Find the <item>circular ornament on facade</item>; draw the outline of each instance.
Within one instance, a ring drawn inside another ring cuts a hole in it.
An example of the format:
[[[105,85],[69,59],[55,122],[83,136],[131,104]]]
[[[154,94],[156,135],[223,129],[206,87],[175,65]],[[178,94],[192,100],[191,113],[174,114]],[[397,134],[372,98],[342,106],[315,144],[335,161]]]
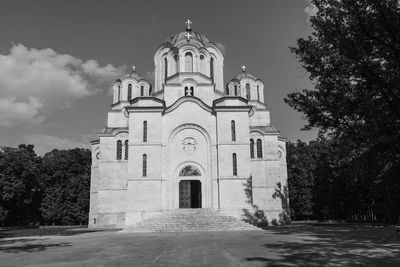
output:
[[[126,118],[130,117],[129,116],[129,114],[127,110],[125,109],[123,113]]]
[[[96,159],[100,159],[101,156],[100,152],[97,152],[96,155]]]
[[[183,150],[184,150],[188,153],[193,153],[197,148],[197,142],[194,138],[190,137],[186,137],[182,142],[183,146]]]

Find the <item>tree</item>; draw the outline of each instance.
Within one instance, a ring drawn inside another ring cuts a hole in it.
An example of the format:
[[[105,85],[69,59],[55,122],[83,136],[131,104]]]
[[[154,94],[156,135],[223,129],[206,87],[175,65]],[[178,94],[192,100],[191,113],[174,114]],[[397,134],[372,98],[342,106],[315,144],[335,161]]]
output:
[[[0,221],[2,225],[26,225],[30,223],[37,224],[40,218],[40,214],[38,210],[41,200],[40,175],[38,166],[40,163],[40,158],[35,154],[33,145],[20,145],[18,149],[12,148],[7,148],[2,152],[0,152]]]
[[[90,172],[91,164],[91,152],[86,149],[75,148],[68,150],[54,150],[48,153],[43,156],[43,162],[42,166],[44,195],[40,210],[46,223],[67,224],[87,224],[89,208]]]
[[[347,174],[347,180],[341,180],[345,184],[362,187],[354,190],[347,198],[358,196],[362,201],[357,207],[349,198],[346,203],[351,203],[354,214],[364,209],[374,213],[372,217],[377,216],[389,222],[394,222],[400,216],[400,183],[398,175],[400,171],[400,31],[400,5],[398,0],[312,0],[318,11],[310,20],[313,31],[312,35],[305,39],[301,38],[291,50],[295,54],[315,85],[315,89],[306,89],[288,95],[285,101],[293,108],[305,114],[307,121],[305,129],[318,128],[324,136],[335,144],[334,155],[336,167],[332,179],[343,179]],[[332,180],[332,185],[338,182]],[[363,195],[366,190],[367,196]],[[365,190],[369,186],[373,187]]]

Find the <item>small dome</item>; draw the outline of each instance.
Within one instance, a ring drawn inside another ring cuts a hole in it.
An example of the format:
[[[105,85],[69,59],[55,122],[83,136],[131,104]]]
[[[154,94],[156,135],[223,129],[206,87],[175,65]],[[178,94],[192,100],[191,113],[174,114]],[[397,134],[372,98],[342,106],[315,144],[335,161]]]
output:
[[[235,77],[235,79],[240,80],[244,78],[250,78],[254,80],[255,80],[259,79],[257,78],[251,74],[250,74],[246,72],[243,72],[239,74]]]
[[[181,40],[186,40],[186,36],[187,32],[185,31],[186,32],[181,32],[177,34],[170,36],[166,41],[166,43],[170,43],[170,44],[174,45]],[[196,39],[199,41],[204,45],[211,42],[210,41],[209,38],[204,34],[199,33],[195,32],[191,32],[191,39]]]
[[[125,76],[121,77],[120,81],[121,80],[128,78],[133,78],[137,80],[138,81],[142,79],[144,79],[136,73],[136,68],[137,67],[133,66],[132,67],[130,74],[124,75]]]

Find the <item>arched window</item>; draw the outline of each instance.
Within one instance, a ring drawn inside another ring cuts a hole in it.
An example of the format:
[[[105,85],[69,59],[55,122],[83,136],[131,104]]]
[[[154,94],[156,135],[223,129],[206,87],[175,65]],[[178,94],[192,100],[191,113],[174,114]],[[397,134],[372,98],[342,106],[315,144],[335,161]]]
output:
[[[194,88],[192,85],[190,88],[186,86],[185,85],[184,91],[184,95],[187,96],[194,96]]]
[[[236,135],[235,122],[233,119],[231,122],[231,137],[232,141],[236,141]]]
[[[226,89],[225,94],[228,95],[229,95],[229,87],[227,85],[226,87],[225,91]]]
[[[257,100],[260,101],[259,87],[259,85],[257,85]]]
[[[178,73],[179,71],[179,57],[176,53],[173,57],[174,61],[174,67],[173,74]]]
[[[125,160],[128,160],[129,147],[128,146],[128,140],[125,140],[124,144],[125,148]]]
[[[189,52],[188,51],[185,55],[185,72],[193,72],[193,57],[191,53]]]
[[[180,176],[200,176],[201,174],[198,168],[192,165],[188,165],[186,166],[180,170],[179,175]]]
[[[144,96],[144,87],[142,84],[140,88],[141,91],[139,92],[141,92],[141,96]]]
[[[233,176],[237,176],[237,158],[236,153],[233,153],[232,156],[232,162],[233,172]]]
[[[127,100],[129,101],[132,97],[132,84],[128,84],[128,91]]]
[[[116,156],[117,160],[121,160],[122,158],[122,141],[120,140],[117,141],[117,146],[116,150],[117,154]]]
[[[206,74],[205,67],[205,57],[202,53],[199,58],[200,58],[200,64],[199,62],[200,71],[201,73]]]
[[[147,142],[147,121],[144,121],[143,124],[143,142]]]
[[[250,158],[253,159],[254,157],[254,140],[252,139],[250,139]]]
[[[246,98],[249,99],[250,99],[250,84],[248,83],[246,83]]]
[[[143,157],[142,168],[142,175],[143,177],[147,177],[147,155],[145,154],[143,154],[142,159]]]
[[[214,59],[215,58],[211,57],[210,62],[210,77],[212,81],[213,83],[214,81]]]
[[[167,79],[168,75],[168,62],[166,56],[164,59],[164,81]]]
[[[120,96],[121,92],[121,85],[118,85],[118,101],[122,100],[121,99],[121,94]]]
[[[236,97],[238,94],[237,85],[234,85],[234,93]]]
[[[262,143],[261,139],[257,139],[257,158],[262,158],[263,156],[262,147]]]

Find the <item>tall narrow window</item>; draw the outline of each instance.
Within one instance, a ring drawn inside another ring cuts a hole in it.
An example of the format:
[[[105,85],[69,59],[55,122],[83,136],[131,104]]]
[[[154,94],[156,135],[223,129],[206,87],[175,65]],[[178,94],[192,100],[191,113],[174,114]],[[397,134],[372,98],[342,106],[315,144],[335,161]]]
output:
[[[143,142],[147,142],[147,121],[144,121],[143,124]]]
[[[117,146],[116,150],[117,154],[116,156],[117,160],[121,160],[122,158],[122,141],[120,140],[117,141]]]
[[[166,56],[164,59],[164,80],[165,82],[168,76],[168,62]]]
[[[118,85],[118,101],[122,100],[121,99],[121,94],[120,96],[121,92],[121,85]]]
[[[185,72],[193,72],[193,57],[191,53],[189,52],[188,51],[185,55]]]
[[[226,87],[225,91],[226,89],[225,94],[228,95],[229,95],[229,87],[227,85]]]
[[[128,84],[128,91],[127,100],[129,101],[132,97],[132,84]]]
[[[125,140],[124,144],[125,148],[125,160],[128,160],[129,147],[128,146],[128,140]]]
[[[257,85],[257,100],[260,101],[259,87],[259,85]]]
[[[250,99],[250,84],[248,83],[246,83],[246,98],[249,99]]]
[[[236,97],[238,94],[237,85],[234,85],[234,93]]]
[[[232,159],[233,175],[236,176],[237,176],[237,158],[236,153],[233,153],[232,155]]]
[[[231,122],[231,137],[232,141],[236,141],[236,135],[235,122],[233,119]]]
[[[214,59],[215,58],[211,57],[210,62],[210,77],[212,81],[213,83],[214,81]]]
[[[141,91],[141,96],[144,96],[144,87],[142,84],[140,88],[141,88],[140,91],[141,89],[140,93]]]
[[[202,53],[200,56],[200,61],[199,68],[200,66],[200,71],[202,74],[206,74],[205,67],[205,57]]]
[[[254,140],[252,139],[250,139],[250,158],[253,159],[254,157]]]
[[[173,57],[174,61],[174,65],[173,74],[178,73],[179,71],[179,57],[176,53]]]
[[[143,177],[147,177],[147,155],[145,154],[143,154],[142,170],[142,175]]]
[[[261,139],[257,139],[257,158],[262,158],[263,156],[262,147],[262,143]]]

